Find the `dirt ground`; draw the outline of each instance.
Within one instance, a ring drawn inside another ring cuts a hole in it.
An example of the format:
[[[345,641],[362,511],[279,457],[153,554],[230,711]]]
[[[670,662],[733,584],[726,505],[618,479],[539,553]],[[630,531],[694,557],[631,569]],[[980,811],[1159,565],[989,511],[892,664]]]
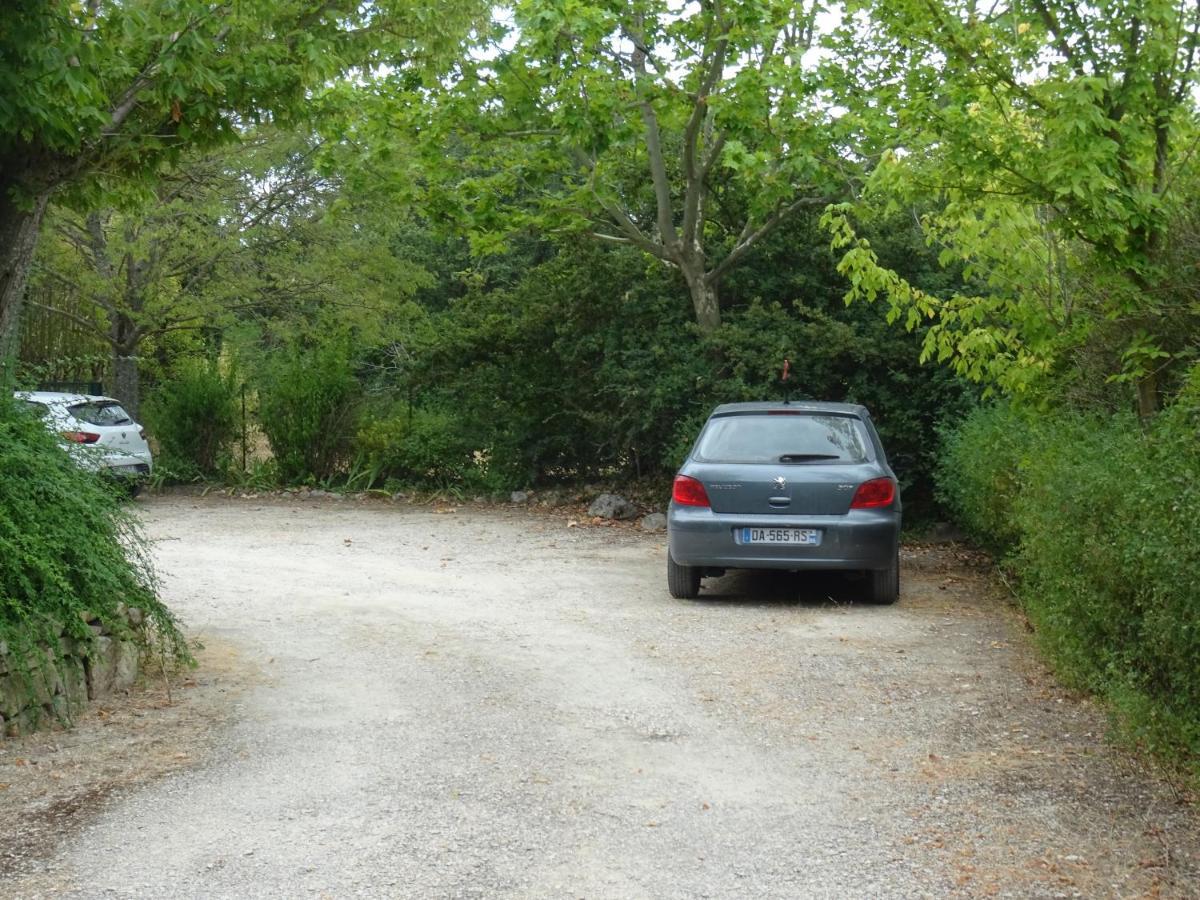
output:
[[[707,581],[700,601],[674,601],[665,593],[664,538],[627,527],[593,527],[572,510],[409,506],[378,501],[174,497],[139,503],[164,579],[165,597],[201,648],[199,669],[174,676],[171,697],[156,671],[132,694],[90,710],[73,729],[0,741],[0,897],[242,897],[341,896],[466,897],[1192,897],[1200,895],[1200,824],[1195,811],[1164,782],[1105,744],[1102,712],[1059,688],[1034,656],[1028,632],[979,559],[952,545],[905,547],[901,603],[887,609],[854,602],[861,585],[845,578],[742,573]]]

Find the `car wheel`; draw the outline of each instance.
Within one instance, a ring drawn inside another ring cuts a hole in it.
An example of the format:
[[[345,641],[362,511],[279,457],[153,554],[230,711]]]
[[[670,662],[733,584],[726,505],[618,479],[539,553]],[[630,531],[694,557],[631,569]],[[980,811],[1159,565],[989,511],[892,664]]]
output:
[[[873,570],[868,573],[869,577],[870,601],[876,604],[888,605],[896,602],[899,594],[899,561],[898,553],[892,565],[882,570]]]
[[[667,576],[669,592],[674,599],[695,599],[699,594],[701,578],[701,568],[694,566],[687,566],[676,563],[668,550],[667,559]]]

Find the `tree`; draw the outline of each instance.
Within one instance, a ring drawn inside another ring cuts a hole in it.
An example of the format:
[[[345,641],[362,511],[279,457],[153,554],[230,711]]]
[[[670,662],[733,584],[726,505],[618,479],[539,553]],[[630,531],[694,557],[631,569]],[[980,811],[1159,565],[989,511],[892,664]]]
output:
[[[844,183],[831,142],[827,112],[816,99],[817,86],[803,66],[821,4],[760,0],[719,0],[681,7],[657,0],[618,4],[525,0],[514,7],[511,27],[500,25],[463,56],[450,79],[413,86],[410,78],[391,78],[392,92],[379,91],[382,120],[409,122],[426,154],[427,207],[465,225],[481,249],[495,248],[494,235],[532,225],[547,230],[578,229],[599,240],[630,245],[679,270],[688,286],[696,322],[707,331],[721,322],[720,288],[724,278],[775,228],[802,208],[826,205]]]
[[[178,330],[216,332],[250,316],[293,318],[316,306],[328,306],[341,321],[376,319],[399,308],[425,276],[420,269],[396,259],[391,246],[395,225],[364,199],[345,196],[336,178],[319,174],[313,163],[319,143],[305,136],[280,135],[267,128],[232,148],[189,156],[156,181],[146,202],[122,209],[102,208],[81,212],[65,207],[52,207],[36,259],[29,304],[91,331],[110,347],[114,394],[135,416],[141,401],[139,359],[144,346]]]
[[[398,63],[446,50],[445,37],[470,23],[473,8],[469,3],[439,4],[436,10],[405,0],[96,0],[12,0],[0,25],[0,279],[0,361],[10,354],[35,244],[49,197],[69,184],[92,201],[105,192],[137,184],[186,149],[232,140],[244,123],[265,120],[284,124],[304,119],[313,108],[314,92],[351,67]]]
[[[837,60],[847,66],[839,96],[873,137],[877,161],[864,206],[830,215],[854,297],[884,294],[910,325],[931,318],[926,354],[953,361],[962,373],[1016,392],[1041,382],[1099,344],[1111,344],[1112,361],[1102,375],[1135,383],[1138,410],[1147,417],[1158,405],[1162,378],[1194,355],[1200,307],[1177,240],[1193,211],[1200,132],[1196,95],[1200,8],[1193,4],[1146,0],[1077,4],[1069,0],[1012,0],[981,8],[969,0],[903,0],[855,5],[861,15],[843,32]],[[906,205],[920,214],[930,240],[942,248],[944,262],[962,266],[967,279],[962,292],[946,298],[926,294],[878,264],[871,247],[855,236],[850,217],[873,205],[887,210]]]

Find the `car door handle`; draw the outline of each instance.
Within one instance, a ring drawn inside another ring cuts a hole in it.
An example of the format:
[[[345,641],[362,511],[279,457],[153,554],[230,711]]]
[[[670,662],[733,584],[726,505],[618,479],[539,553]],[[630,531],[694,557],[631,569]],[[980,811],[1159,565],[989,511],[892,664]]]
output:
[[[768,501],[771,506],[776,507],[784,507],[790,505],[791,497],[781,496],[770,497]]]

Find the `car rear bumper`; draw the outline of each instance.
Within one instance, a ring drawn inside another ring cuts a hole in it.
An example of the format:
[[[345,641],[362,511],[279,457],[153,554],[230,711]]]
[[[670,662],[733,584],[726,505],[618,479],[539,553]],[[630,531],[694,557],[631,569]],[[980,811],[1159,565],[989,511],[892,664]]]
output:
[[[115,462],[106,465],[102,470],[115,477],[122,478],[137,478],[149,476],[151,472],[151,465],[147,463],[136,463],[126,460]]]
[[[119,477],[136,477],[149,475],[153,467],[151,451],[130,451],[108,452],[87,446],[67,445],[65,448],[80,467],[90,471],[104,473]]]
[[[858,510],[836,516],[772,515],[758,516],[742,514],[714,513],[711,509],[681,506],[672,503],[668,513],[668,540],[672,558],[681,565],[718,568],[813,569],[885,569],[894,562],[898,550],[901,516],[895,508]],[[789,545],[769,546],[738,544],[735,539],[735,530],[748,527],[793,527],[817,529],[821,531],[821,544],[814,547]]]

